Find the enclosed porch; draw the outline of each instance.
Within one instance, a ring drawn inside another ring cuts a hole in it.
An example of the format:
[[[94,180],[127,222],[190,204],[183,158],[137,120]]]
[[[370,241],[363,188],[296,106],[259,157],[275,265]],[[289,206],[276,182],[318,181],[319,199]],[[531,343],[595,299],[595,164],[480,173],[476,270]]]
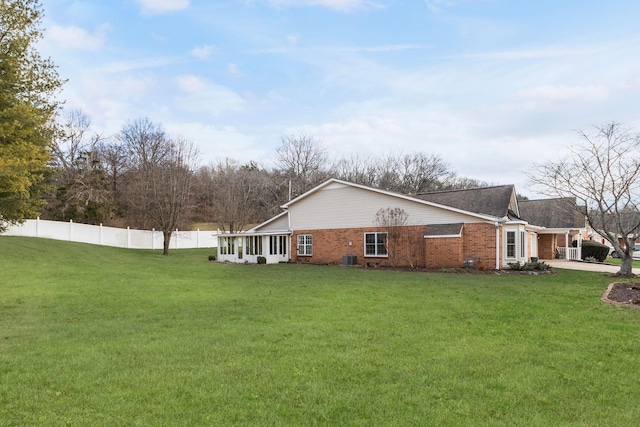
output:
[[[290,234],[276,233],[237,233],[233,234],[222,234],[218,236],[218,260],[222,262],[243,263],[258,264],[260,257],[264,258],[266,264],[273,264],[283,262],[288,262],[290,259]]]

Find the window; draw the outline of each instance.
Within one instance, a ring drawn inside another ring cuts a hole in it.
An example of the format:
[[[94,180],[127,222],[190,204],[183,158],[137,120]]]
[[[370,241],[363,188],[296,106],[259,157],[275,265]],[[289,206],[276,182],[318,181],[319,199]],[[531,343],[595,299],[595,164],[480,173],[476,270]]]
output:
[[[262,236],[251,236],[246,238],[246,253],[249,255],[262,255]]]
[[[222,237],[221,236],[219,245],[221,254],[225,255],[229,254],[230,255],[235,253],[235,248],[234,246],[235,238],[231,237]]]
[[[297,254],[303,256],[312,256],[312,234],[302,234],[297,236]]]
[[[279,254],[282,255],[286,255],[287,253],[287,236],[279,236]]]
[[[387,242],[387,233],[383,232],[379,232],[375,233],[365,233],[365,256],[382,256],[386,257],[388,255],[386,246]]]
[[[507,258],[515,258],[516,256],[516,235],[515,231],[507,231],[507,241],[506,245],[507,253]]]
[[[525,232],[522,231],[520,234],[520,257],[524,257],[525,255]]]

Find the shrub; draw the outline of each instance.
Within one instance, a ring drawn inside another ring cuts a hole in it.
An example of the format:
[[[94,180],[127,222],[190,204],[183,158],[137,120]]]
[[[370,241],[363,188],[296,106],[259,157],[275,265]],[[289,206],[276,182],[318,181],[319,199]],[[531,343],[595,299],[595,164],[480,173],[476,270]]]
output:
[[[603,262],[607,257],[610,250],[609,246],[593,241],[584,240],[586,241],[582,241],[582,253],[581,257],[584,261],[588,258],[593,258],[599,262]]]
[[[216,259],[216,255],[209,255],[208,258],[209,261],[215,261]]]
[[[258,256],[257,259],[257,263],[260,264],[266,264],[266,258],[263,256]]]
[[[528,262],[527,263],[513,262],[507,263],[511,270],[517,271],[540,270],[545,271],[550,270],[551,266],[543,262],[539,262]]]

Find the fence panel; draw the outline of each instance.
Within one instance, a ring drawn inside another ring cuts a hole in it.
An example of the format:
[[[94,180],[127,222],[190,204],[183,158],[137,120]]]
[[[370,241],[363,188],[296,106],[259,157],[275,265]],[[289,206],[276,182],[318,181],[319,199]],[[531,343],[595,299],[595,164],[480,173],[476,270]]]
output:
[[[37,220],[26,220],[24,224],[16,226],[10,226],[4,235],[11,236],[36,237],[118,247],[136,249],[163,249],[163,233],[155,230],[136,230],[83,224],[35,219]],[[217,231],[175,231],[171,234],[170,249],[205,248],[217,247]]]

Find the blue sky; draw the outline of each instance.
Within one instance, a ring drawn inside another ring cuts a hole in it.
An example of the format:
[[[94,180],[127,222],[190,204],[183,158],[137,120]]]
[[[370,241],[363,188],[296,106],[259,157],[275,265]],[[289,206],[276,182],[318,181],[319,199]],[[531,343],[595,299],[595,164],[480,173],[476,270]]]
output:
[[[229,157],[241,162],[255,160],[269,166],[282,136],[303,133],[321,139],[332,158],[359,154],[385,155],[420,151],[440,155],[459,175],[499,184],[515,183],[520,193],[527,193],[525,172],[535,161],[558,160],[572,144],[581,142],[575,131],[616,120],[640,132],[640,3],[624,1],[488,0],[43,0],[45,33],[39,49],[59,66],[60,76],[69,79],[61,95],[68,109],[79,108],[91,117],[93,128],[105,136],[116,134],[127,120],[146,117],[161,124],[171,134],[189,139],[200,147],[202,164]]]

